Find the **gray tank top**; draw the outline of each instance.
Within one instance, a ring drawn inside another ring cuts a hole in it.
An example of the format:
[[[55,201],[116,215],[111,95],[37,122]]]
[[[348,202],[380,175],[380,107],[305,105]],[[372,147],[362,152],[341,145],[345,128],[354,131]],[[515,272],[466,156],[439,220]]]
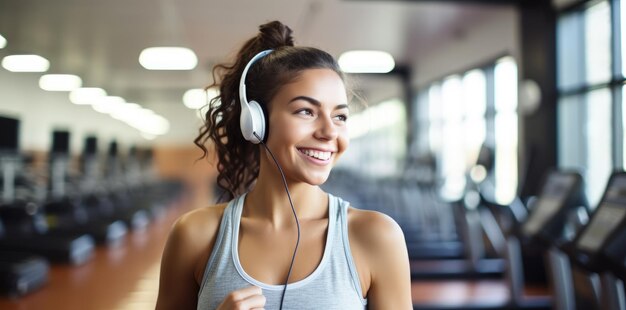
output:
[[[347,211],[349,203],[329,194],[329,221],[326,244],[321,262],[311,274],[304,279],[288,284],[282,309],[360,309],[364,309],[367,303],[363,296],[357,271],[351,254],[348,237],[347,222]],[[225,209],[215,244],[206,266],[198,297],[197,309],[216,309],[229,292],[253,285],[262,288],[266,301],[265,309],[271,310],[279,308],[283,285],[272,285],[263,283],[249,276],[240,264],[238,252],[238,244],[239,226],[245,194],[230,202]]]

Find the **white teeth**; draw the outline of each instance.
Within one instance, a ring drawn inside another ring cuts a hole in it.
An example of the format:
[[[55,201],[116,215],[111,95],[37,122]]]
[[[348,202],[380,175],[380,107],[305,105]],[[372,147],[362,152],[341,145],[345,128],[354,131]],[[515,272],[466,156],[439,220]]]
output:
[[[302,148],[301,152],[308,156],[316,158],[322,160],[326,160],[330,159],[331,153],[332,152],[326,152],[318,151],[303,149]]]

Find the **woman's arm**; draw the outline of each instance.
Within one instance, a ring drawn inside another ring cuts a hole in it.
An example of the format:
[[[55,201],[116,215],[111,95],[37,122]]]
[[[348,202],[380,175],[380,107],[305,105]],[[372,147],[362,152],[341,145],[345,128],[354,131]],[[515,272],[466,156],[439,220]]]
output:
[[[357,210],[353,209],[351,213],[349,225],[351,243],[355,242],[356,247],[353,255],[361,256],[360,258],[356,257],[357,265],[360,261],[362,265],[359,271],[366,270],[370,273],[365,275],[360,274],[361,279],[367,279],[361,282],[369,283],[367,294],[369,309],[412,309],[410,270],[407,250],[403,233],[398,224],[388,216],[378,212]]]
[[[167,241],[162,258],[159,288],[156,309],[195,309],[197,305],[197,299],[199,286],[207,259],[213,247],[223,212],[223,206],[216,206],[194,210],[184,215],[174,224]]]

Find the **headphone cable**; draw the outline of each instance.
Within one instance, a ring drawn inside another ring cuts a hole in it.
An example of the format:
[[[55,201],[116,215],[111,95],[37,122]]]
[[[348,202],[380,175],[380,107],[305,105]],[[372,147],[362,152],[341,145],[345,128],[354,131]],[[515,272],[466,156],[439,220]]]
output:
[[[265,149],[267,150],[280,172],[285,190],[287,194],[288,198],[295,220],[297,228],[297,238],[296,243],[291,261],[281,297],[280,305],[280,309],[282,310],[284,299],[286,292],[287,287],[292,270],[296,255],[300,240],[300,226],[299,222],[290,194],[284,173],[281,167],[271,151],[263,141],[257,134],[256,132],[253,132],[254,136],[258,139]]]

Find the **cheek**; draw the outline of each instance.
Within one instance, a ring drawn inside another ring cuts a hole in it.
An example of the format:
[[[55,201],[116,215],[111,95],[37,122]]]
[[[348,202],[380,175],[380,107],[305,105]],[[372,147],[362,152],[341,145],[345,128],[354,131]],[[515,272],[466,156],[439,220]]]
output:
[[[302,135],[301,131],[303,130],[302,126],[298,126],[283,119],[275,118],[270,121],[269,128],[269,133],[268,142],[273,141],[282,145],[283,145],[295,142]]]
[[[340,132],[337,139],[339,152],[340,154],[344,153],[347,149],[349,145],[350,142],[348,130],[345,128],[340,131]]]

